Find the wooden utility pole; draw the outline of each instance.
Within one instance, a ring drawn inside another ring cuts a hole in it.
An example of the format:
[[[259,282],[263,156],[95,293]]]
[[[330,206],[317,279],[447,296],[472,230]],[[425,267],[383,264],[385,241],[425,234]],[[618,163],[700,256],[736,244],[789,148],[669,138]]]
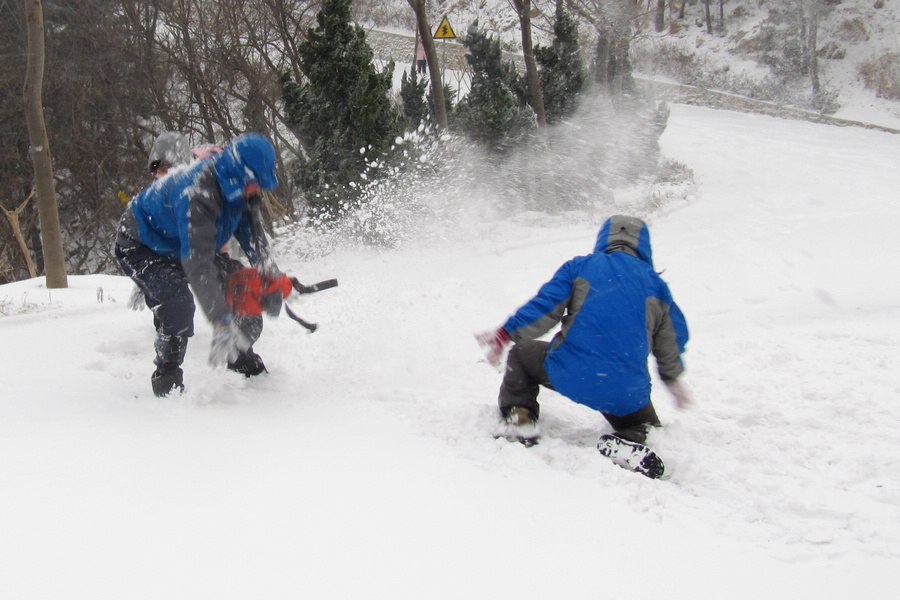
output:
[[[44,33],[42,0],[25,0],[27,28],[27,59],[26,76],[23,94],[32,161],[35,177],[35,188],[37,196],[47,288],[67,288],[67,278],[51,157],[42,104],[42,90],[44,67]]]

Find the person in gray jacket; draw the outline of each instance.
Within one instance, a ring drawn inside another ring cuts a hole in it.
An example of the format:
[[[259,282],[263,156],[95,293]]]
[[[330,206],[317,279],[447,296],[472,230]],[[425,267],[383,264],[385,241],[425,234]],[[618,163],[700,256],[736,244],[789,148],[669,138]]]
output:
[[[153,314],[156,331],[155,354],[156,369],[151,376],[152,390],[158,396],[165,396],[176,390],[184,390],[182,365],[188,340],[193,334],[194,294],[215,329],[209,361],[213,364],[227,363],[228,368],[250,377],[266,371],[263,361],[251,348],[262,332],[262,316],[236,316],[227,300],[226,290],[230,274],[244,265],[220,251],[233,235],[252,264],[262,272],[273,276],[279,272],[268,254],[268,244],[259,221],[258,207],[261,191],[277,187],[274,147],[264,136],[251,133],[237,137],[220,153],[186,166],[173,169],[145,189],[130,202],[120,221],[115,248],[117,259],[124,272],[136,282]]]

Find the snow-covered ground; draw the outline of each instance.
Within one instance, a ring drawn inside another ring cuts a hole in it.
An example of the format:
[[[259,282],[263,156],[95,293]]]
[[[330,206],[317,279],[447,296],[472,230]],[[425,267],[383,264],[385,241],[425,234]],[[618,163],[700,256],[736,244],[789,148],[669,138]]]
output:
[[[660,385],[653,397],[665,426],[650,438],[670,468],[669,479],[656,482],[613,466],[593,446],[609,428],[601,417],[550,392],[542,393],[545,439],[533,449],[491,438],[500,375],[484,362],[472,334],[495,326],[532,295],[565,259],[590,251],[603,214],[491,216],[491,199],[477,194],[395,251],[340,250],[306,264],[282,249],[279,265],[307,283],[337,276],[340,287],[300,300],[299,313],[321,326],[311,335],[286,318],[269,322],[257,347],[271,373],[251,381],[206,365],[210,330],[201,317],[185,363],[187,393],[159,400],[150,393],[153,335],[150,313],[128,310],[129,279],[102,275],[70,277],[68,289],[47,291],[41,279],[0,286],[0,597],[17,599],[136,598],[372,598],[627,597],[681,599],[891,597],[900,582],[895,566],[900,555],[900,280],[891,266],[900,253],[899,136],[673,105],[661,149],[693,170],[697,186],[690,195],[649,215],[655,258],[691,326],[687,377],[696,404],[678,412]]]

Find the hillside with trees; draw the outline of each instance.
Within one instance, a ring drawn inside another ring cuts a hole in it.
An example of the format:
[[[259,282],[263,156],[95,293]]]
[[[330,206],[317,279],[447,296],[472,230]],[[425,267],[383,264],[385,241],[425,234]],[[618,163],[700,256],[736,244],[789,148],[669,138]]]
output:
[[[146,157],[156,137],[165,130],[183,132],[193,144],[223,144],[239,133],[256,130],[273,140],[278,153],[279,188],[268,204],[268,224],[338,231],[350,220],[361,243],[393,244],[402,236],[390,228],[396,205],[414,205],[417,186],[453,186],[480,173],[493,179],[508,209],[558,211],[603,206],[617,189],[672,172],[673,164],[660,161],[656,140],[665,126],[665,107],[639,88],[642,80],[672,81],[819,113],[900,123],[900,53],[893,30],[898,12],[884,1],[777,0],[763,4],[739,1],[638,3],[603,0],[530,1],[310,0],[70,0],[42,3],[46,42],[43,101],[67,271],[72,274],[118,272],[110,248],[118,219],[128,199],[150,182]],[[0,2],[0,135],[0,208],[0,284],[44,273],[33,167],[22,93],[28,57],[25,10],[19,3]],[[387,61],[373,40],[381,30],[414,40],[416,30],[433,30],[444,15],[453,23],[462,60],[452,63],[429,39],[425,74],[413,68],[414,43]]]

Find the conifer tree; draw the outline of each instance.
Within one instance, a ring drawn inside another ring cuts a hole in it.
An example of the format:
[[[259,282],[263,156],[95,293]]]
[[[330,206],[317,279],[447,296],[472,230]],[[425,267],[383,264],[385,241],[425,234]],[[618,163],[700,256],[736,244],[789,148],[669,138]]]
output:
[[[288,71],[282,77],[282,97],[285,105],[286,121],[301,141],[306,155],[298,160],[296,171],[297,182],[306,193],[310,207],[315,211],[331,211],[343,201],[358,198],[359,187],[353,186],[368,169],[367,177],[378,176],[368,166],[384,155],[401,129],[403,113],[391,103],[389,95],[392,85],[393,61],[379,74],[373,64],[373,51],[367,42],[363,28],[352,23],[351,0],[325,0],[317,18],[317,27],[308,29],[307,39],[298,46],[303,79],[297,82]]]
[[[492,150],[500,152],[521,141],[537,128],[534,113],[525,101],[526,91],[512,64],[503,61],[499,40],[489,36],[478,28],[477,20],[468,30],[463,43],[469,51],[466,58],[473,70],[471,89],[468,95],[461,101],[456,109],[454,123],[459,130]]]
[[[562,1],[558,0],[554,28],[555,37],[550,47],[535,46],[535,57],[540,67],[539,72],[547,121],[553,124],[572,115],[577,107],[577,97],[585,84],[585,71],[579,46],[577,24],[565,9]]]
[[[426,91],[428,84],[427,78],[419,78],[416,69],[414,62],[408,72],[404,72],[401,79],[400,96],[403,104],[403,108],[409,127],[413,129],[417,128],[421,123],[427,119],[429,111],[429,107],[426,101]]]

